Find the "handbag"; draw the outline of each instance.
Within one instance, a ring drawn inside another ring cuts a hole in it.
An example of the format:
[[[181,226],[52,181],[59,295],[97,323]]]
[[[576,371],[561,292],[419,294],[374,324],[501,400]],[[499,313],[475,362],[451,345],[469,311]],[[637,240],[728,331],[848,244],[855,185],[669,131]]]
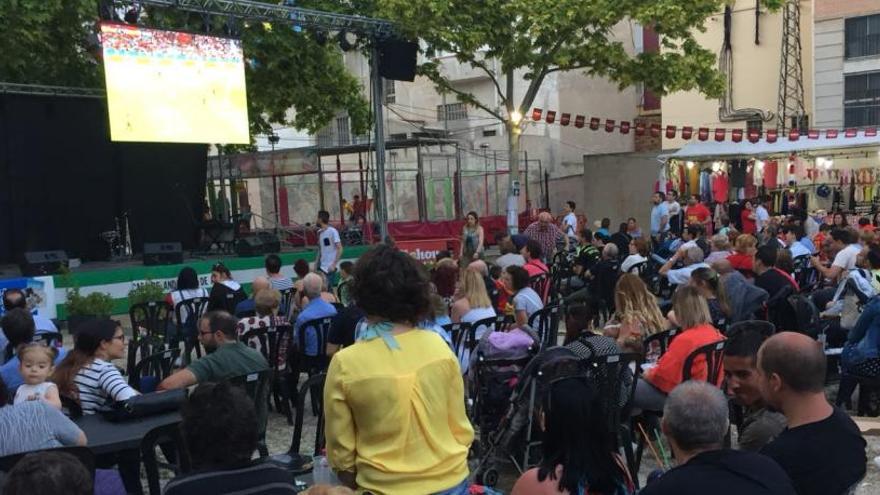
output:
[[[138,395],[125,400],[113,403],[108,410],[102,412],[106,419],[112,422],[121,422],[178,410],[187,398],[187,389],[175,389],[166,391],[149,393]]]

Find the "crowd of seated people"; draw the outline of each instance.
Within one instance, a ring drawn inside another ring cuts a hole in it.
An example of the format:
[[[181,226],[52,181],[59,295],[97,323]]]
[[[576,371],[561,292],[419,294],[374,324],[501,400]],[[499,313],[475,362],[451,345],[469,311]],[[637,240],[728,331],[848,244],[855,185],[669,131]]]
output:
[[[469,494],[477,423],[469,415],[468,369],[475,363],[447,330],[457,324],[473,324],[502,315],[522,329],[547,306],[562,302],[565,334],[552,336],[543,345],[563,344],[583,360],[623,352],[639,355],[645,371],[628,374],[634,394],[621,393],[622,424],[654,417],[674,459],[645,483],[628,464],[618,437],[607,430],[607,399],[587,376],[566,376],[536,390],[535,414],[542,455],[505,489],[515,494],[559,494],[646,495],[688,493],[845,494],[864,478],[867,467],[865,441],[845,410],[854,389],[868,387],[862,379],[880,376],[880,249],[870,228],[857,233],[843,222],[807,236],[804,216],[797,212],[786,218],[764,218],[757,208],[744,210],[750,232],[740,234],[728,219],[714,238],[706,235],[711,221],[682,207],[685,220],[680,236],[662,227],[671,210],[660,207],[659,228],[641,236],[633,219],[612,236],[567,223],[562,231],[543,214],[524,236],[495,235],[502,255],[494,262],[483,245],[458,261],[445,252],[430,270],[392,245],[382,243],[366,251],[354,264],[339,263],[342,279],[312,269],[304,259],[293,264],[296,279],[285,277],[281,259],[273,254],[265,259],[266,274],[239,283],[221,262],[212,267],[211,288],[201,289],[194,269],[184,268],[167,299],[173,306],[192,298],[209,298],[206,312],[195,319],[195,338],[206,354],[179,367],[158,384],[157,390],[192,389],[181,410],[180,430],[193,470],[176,476],[164,488],[165,493],[296,493],[292,478],[282,467],[254,456],[268,427],[267,397],[253,398],[229,380],[274,368],[301,379],[294,356],[322,359],[326,379],[322,395],[327,459],[341,484],[359,493]],[[11,305],[0,322],[6,342],[0,372],[0,456],[89,444],[80,427],[65,415],[72,401],[88,416],[140,394],[115,365],[128,351],[126,332],[113,319],[83,323],[69,351],[32,342],[39,329],[30,311]],[[48,487],[67,476],[71,493],[89,484],[69,455],[43,452],[27,456],[6,475],[7,493],[24,493],[37,461],[54,463],[40,482]],[[96,456],[97,468],[117,468],[126,493],[142,493],[139,452],[127,451]],[[841,386],[834,404],[826,398],[827,346],[841,346]],[[287,339],[278,344],[277,362],[269,363],[263,340],[244,337],[256,329],[290,327]],[[824,315],[821,336],[805,330],[798,309],[806,301]],[[724,349],[716,370],[696,351],[717,344]],[[561,284],[534,285],[538,277],[562,277]],[[331,320],[326,338],[314,321]],[[671,287],[667,295],[656,292],[658,278]],[[281,291],[296,291],[287,308]],[[489,328],[473,331],[479,341]]]

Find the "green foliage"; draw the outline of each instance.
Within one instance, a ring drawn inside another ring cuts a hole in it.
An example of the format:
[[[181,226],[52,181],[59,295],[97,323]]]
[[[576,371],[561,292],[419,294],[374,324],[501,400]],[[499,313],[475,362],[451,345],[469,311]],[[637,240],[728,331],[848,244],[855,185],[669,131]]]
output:
[[[149,280],[144,283],[131,289],[128,294],[129,303],[130,305],[139,304],[164,300],[165,292],[160,284]]]
[[[314,133],[333,119],[338,112],[345,111],[349,114],[353,133],[365,133],[370,127],[370,110],[359,81],[349,73],[343,63],[340,50],[332,42],[320,46],[308,32],[295,32],[289,25],[233,22],[226,18],[202,16],[165,8],[148,8],[140,23],[150,27],[241,37],[246,59],[246,78],[251,136],[270,133],[272,124],[295,127]],[[0,66],[0,81],[24,83],[90,87],[103,87],[101,66],[94,55],[99,50],[95,33],[98,9],[96,0],[0,0]]]
[[[427,46],[427,60],[418,67],[421,74],[431,79],[440,91],[455,93],[461,101],[481,108],[504,122],[507,118],[501,110],[467,92],[453,86],[444,76],[434,55],[442,51],[454,54],[457,60],[487,74],[495,83],[498,96],[507,109],[524,111],[530,107],[546,76],[554,72],[579,70],[588,75],[608,78],[623,87],[641,83],[659,95],[682,90],[698,90],[710,97],[723,95],[725,81],[717,70],[715,54],[695,42],[694,33],[703,29],[706,18],[722,11],[725,0],[424,0],[376,0],[376,15],[398,22],[407,36],[420,38]],[[615,27],[630,20],[651,26],[661,35],[662,53],[629,54],[625,48],[631,43],[615,40],[613,33]],[[514,76],[523,77],[530,82],[527,92],[516,102],[510,88]],[[776,9],[784,0],[764,0],[762,6]],[[486,61],[494,59],[500,63],[500,72],[496,74]]]
[[[0,81],[18,83],[73,86],[80,87],[98,87],[102,80],[100,67],[93,54],[97,48],[97,39],[94,33],[95,19],[97,15],[97,2],[86,0],[2,0],[0,4],[0,59]]]
[[[81,295],[81,289],[77,287],[67,289],[67,301],[65,305],[66,312],[68,316],[88,316],[109,317],[112,313],[114,303],[113,299],[109,294],[98,292],[94,292],[85,296]]]

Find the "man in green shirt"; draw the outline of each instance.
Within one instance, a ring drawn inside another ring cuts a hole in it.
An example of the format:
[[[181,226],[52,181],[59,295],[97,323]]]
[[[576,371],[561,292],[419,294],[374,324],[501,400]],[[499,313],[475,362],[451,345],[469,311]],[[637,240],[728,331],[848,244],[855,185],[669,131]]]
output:
[[[182,388],[205,382],[215,382],[260,372],[269,369],[268,362],[260,352],[238,341],[236,330],[238,320],[227,311],[211,311],[199,320],[199,340],[208,353],[185,368],[174,373],[159,384],[158,390]]]

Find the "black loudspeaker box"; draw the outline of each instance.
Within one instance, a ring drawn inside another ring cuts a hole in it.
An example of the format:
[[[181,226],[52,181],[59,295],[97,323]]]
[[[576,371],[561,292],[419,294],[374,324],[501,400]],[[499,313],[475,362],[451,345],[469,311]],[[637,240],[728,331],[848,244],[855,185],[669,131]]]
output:
[[[145,243],[143,251],[143,264],[149,266],[158,265],[183,264],[183,250],[181,242],[161,242],[159,243]]]
[[[402,40],[389,39],[380,41],[378,46],[380,55],[379,68],[380,75],[386,79],[412,82],[414,81],[417,61],[418,43]]]
[[[235,246],[235,250],[238,256],[243,257],[260,256],[272,253],[276,253],[280,251],[280,243],[279,239],[275,234],[267,232],[261,232],[259,233],[246,235],[238,239]]]
[[[23,276],[40,276],[60,273],[62,266],[66,268],[69,264],[68,257],[65,251],[61,250],[54,250],[50,251],[29,251],[24,253],[24,258],[20,266]]]

